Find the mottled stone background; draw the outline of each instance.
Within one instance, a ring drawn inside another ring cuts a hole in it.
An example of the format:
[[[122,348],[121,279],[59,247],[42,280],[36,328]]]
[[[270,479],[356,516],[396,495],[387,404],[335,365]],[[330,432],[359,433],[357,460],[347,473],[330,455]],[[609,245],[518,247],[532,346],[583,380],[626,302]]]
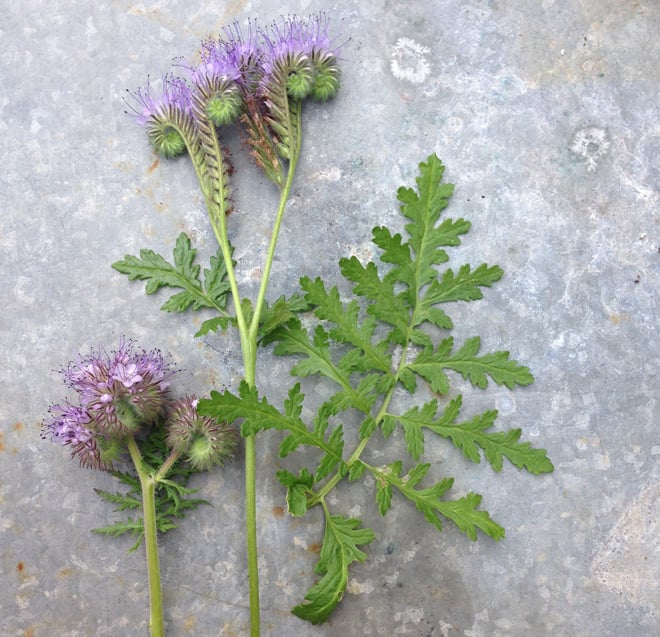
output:
[[[523,427],[527,439],[548,449],[557,471],[543,478],[469,463],[443,443],[426,445],[434,477],[456,476],[455,496],[473,490],[484,494],[484,506],[508,531],[504,542],[471,541],[450,525],[437,534],[408,503],[397,500],[387,519],[379,518],[370,489],[355,485],[337,492],[336,511],[360,516],[377,532],[366,563],[353,569],[346,596],[328,624],[313,628],[289,614],[312,581],[322,522],[316,511],[300,522],[282,514],[284,495],[273,473],[285,464],[277,458],[278,435],[263,435],[259,444],[259,512],[264,636],[414,635],[418,637],[659,636],[659,458],[657,297],[658,281],[660,4],[653,0],[390,1],[270,2],[21,0],[3,1],[0,16],[0,123],[2,158],[0,177],[1,316],[0,421],[0,633],[9,637],[147,636],[147,594],[142,553],[127,554],[131,542],[92,535],[90,529],[115,519],[91,489],[114,487],[106,476],[77,468],[64,449],[40,439],[40,426],[49,403],[62,397],[61,379],[53,371],[90,346],[116,344],[122,334],[170,350],[184,372],[177,391],[204,393],[212,387],[235,386],[242,375],[237,341],[229,334],[194,340],[198,317],[159,314],[160,302],[110,269],[110,263],[145,246],[168,255],[180,230],[191,233],[204,259],[216,249],[188,161],[158,162],[134,121],[123,113],[125,92],[165,73],[176,56],[191,61],[200,41],[231,20],[267,22],[285,12],[327,11],[348,41],[342,50],[343,88],[333,103],[306,108],[303,158],[277,252],[270,296],[293,292],[300,274],[337,278],[337,260],[348,253],[369,254],[370,228],[379,223],[400,227],[395,188],[412,182],[419,161],[436,151],[457,191],[448,214],[472,220],[473,228],[451,263],[499,263],[507,274],[479,303],[454,308],[457,338],[480,334],[486,351],[506,349],[533,368],[536,384],[519,390],[464,391],[467,414],[496,406],[502,427]],[[215,506],[199,509],[160,542],[169,636],[247,635],[241,461],[231,467],[195,481]],[[242,285],[253,292],[266,247],[277,195],[243,156],[238,136],[228,141],[234,150],[236,209],[230,223]],[[278,404],[288,383],[288,364],[264,351],[260,357],[262,390]],[[374,456],[392,459],[384,444]]]

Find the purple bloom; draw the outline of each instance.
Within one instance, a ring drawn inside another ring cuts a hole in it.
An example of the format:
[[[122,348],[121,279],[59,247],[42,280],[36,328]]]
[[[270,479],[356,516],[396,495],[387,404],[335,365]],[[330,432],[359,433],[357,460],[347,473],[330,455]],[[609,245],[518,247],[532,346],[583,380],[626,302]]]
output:
[[[42,437],[50,436],[51,440],[65,446],[72,447],[72,456],[77,457],[83,467],[105,470],[111,468],[111,462],[107,459],[102,457],[102,452],[96,434],[87,428],[90,419],[86,411],[80,407],[67,403],[63,406],[53,405],[49,410],[52,419],[44,424]]]
[[[247,131],[247,143],[256,162],[274,182],[281,185],[284,179],[281,158],[290,160],[300,149],[300,110],[298,102],[308,97],[320,102],[333,98],[339,88],[341,72],[337,60],[339,47],[329,34],[329,19],[323,12],[304,18],[289,16],[263,30],[251,22],[245,36],[236,22],[224,28],[218,38],[203,41],[200,52],[201,63],[195,67],[177,64],[187,72],[188,81],[171,73],[164,77],[160,94],[154,93],[149,83],[132,94],[136,104],[130,107],[139,123],[146,126],[149,140],[155,151],[169,158],[189,151],[204,188],[212,190],[222,181],[215,196],[226,199],[225,173],[229,172],[218,146],[217,129],[240,118]]]
[[[255,59],[259,57],[259,51],[251,26],[247,38],[244,37],[237,22],[223,29],[226,40],[221,37],[204,41],[200,51],[202,62],[198,70],[202,68],[206,75],[212,75],[216,77],[222,77],[237,82],[241,82],[246,68],[254,63]],[[197,74],[193,70],[193,82],[196,83]]]
[[[203,41],[200,52],[201,62],[196,68],[190,69],[193,87],[193,110],[197,118],[208,116],[215,126],[223,126],[236,120],[243,109],[243,97],[249,90],[257,61],[260,54],[251,24],[246,38],[243,35],[237,22],[224,28],[219,38]]]
[[[163,79],[160,94],[153,95],[149,80],[145,86],[138,89],[133,95],[137,102],[141,105],[141,109],[131,107],[135,114],[138,122],[143,125],[165,119],[174,119],[175,115],[182,113],[189,113],[191,108],[191,90],[188,84],[181,78],[168,73]]]
[[[334,46],[329,36],[329,20],[325,14],[319,13],[304,19],[294,16],[283,19],[281,24],[273,23],[267,31],[262,31],[263,45],[261,90],[265,96],[284,85],[288,94],[297,99],[302,99],[310,95],[316,100],[324,101],[334,96],[339,87],[340,70],[337,64],[338,49]]]
[[[170,378],[174,372],[159,350],[145,351],[135,351],[131,341],[122,341],[118,350],[109,354],[92,352],[69,366],[63,373],[66,384],[78,393],[81,406],[89,418],[87,425],[89,429],[109,437],[120,437],[137,432],[141,426],[153,424],[165,411]]]
[[[160,93],[155,95],[149,82],[143,87],[131,94],[138,106],[128,105],[136,117],[138,122],[146,126],[149,140],[153,149],[167,157],[173,157],[184,153],[194,131],[194,124],[192,114],[192,95],[191,88],[185,80],[172,74],[166,74],[163,79]]]

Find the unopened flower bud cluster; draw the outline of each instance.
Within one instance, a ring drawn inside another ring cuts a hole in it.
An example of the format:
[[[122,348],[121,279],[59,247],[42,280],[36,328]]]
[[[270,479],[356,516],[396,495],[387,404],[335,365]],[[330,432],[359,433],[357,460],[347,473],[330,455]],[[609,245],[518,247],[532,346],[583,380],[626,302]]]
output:
[[[240,119],[246,132],[252,156],[270,179],[281,185],[283,177],[280,159],[291,159],[298,141],[295,129],[301,101],[307,98],[325,102],[336,95],[340,81],[340,71],[337,58],[338,50],[329,37],[327,17],[322,13],[306,18],[291,16],[264,28],[251,27],[245,35],[236,23],[224,29],[220,37],[205,41],[200,51],[201,62],[195,67],[179,66],[183,74],[168,73],[163,79],[160,93],[156,94],[149,85],[133,93],[137,103],[132,109],[141,123],[146,126],[149,140],[155,150],[167,158],[188,152],[202,177],[222,162],[217,141],[217,129]]]

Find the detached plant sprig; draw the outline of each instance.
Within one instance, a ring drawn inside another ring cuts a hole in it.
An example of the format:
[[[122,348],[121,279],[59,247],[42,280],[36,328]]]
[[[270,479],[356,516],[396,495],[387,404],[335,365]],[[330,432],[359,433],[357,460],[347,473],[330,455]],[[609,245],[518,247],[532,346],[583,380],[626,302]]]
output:
[[[167,312],[209,308],[217,315],[203,322],[197,336],[233,325],[239,330],[245,376],[237,391],[213,392],[197,406],[201,414],[240,424],[246,447],[246,524],[252,637],[259,636],[259,594],[256,539],[255,436],[270,428],[284,433],[279,456],[285,457],[304,445],[318,450],[319,462],[294,474],[284,470],[277,476],[287,491],[288,512],[298,517],[319,505],[325,516],[325,532],[316,572],[320,577],[293,612],[314,624],[325,621],[344,595],[350,564],[367,559],[362,547],[375,539],[375,532],[355,519],[330,510],[328,495],[345,479],[353,483],[369,475],[379,512],[385,516],[397,494],[410,501],[437,530],[448,519],[474,540],[479,531],[497,540],[504,536],[504,529],[479,507],[482,497],[474,492],[455,500],[445,498],[454,481],[448,476],[423,487],[432,466],[423,460],[426,436],[434,434],[449,441],[474,463],[483,456],[498,473],[506,460],[536,475],[554,470],[546,452],[520,440],[521,430],[491,431],[498,413],[493,409],[467,421],[460,417],[462,396],[450,396],[450,373],[455,372],[481,390],[491,381],[511,389],[533,382],[530,369],[511,359],[506,351],[480,355],[480,338],[475,336],[456,347],[450,333],[454,323],[445,309],[448,304],[482,299],[482,290],[502,278],[502,268],[485,264],[438,271],[449,259],[446,248],[457,246],[470,227],[469,221],[441,218],[454,188],[442,182],[444,167],[434,154],[421,164],[415,188],[400,188],[398,195],[405,222],[405,235],[379,226],[372,231],[381,262],[362,263],[355,257],[340,260],[341,273],[352,287],[352,298],[342,299],[337,287],[305,277],[300,280],[301,292],[267,303],[266,292],[279,230],[300,156],[302,104],[308,97],[322,102],[336,95],[339,85],[338,49],[329,38],[327,17],[318,14],[305,20],[293,16],[265,29],[251,29],[246,39],[235,24],[201,47],[201,65],[190,69],[186,79],[167,74],[161,94],[153,96],[149,88],[137,92],[138,114],[156,151],[168,157],[187,152],[194,166],[219,248],[202,273],[190,240],[183,232],[176,241],[172,263],[148,249],[112,265],[131,279],[145,279],[148,295],[166,286],[177,290],[161,308]],[[221,142],[224,127],[237,121],[243,130],[253,159],[281,192],[262,276],[255,301],[240,296],[225,219],[229,208],[228,164]],[[276,407],[257,389],[256,346],[274,344],[276,354],[298,358],[291,372],[301,378],[318,374],[335,389],[309,424],[302,420],[304,397],[299,382],[292,386],[282,408]],[[377,440],[388,439],[396,429],[402,430],[409,458],[376,464],[369,452]],[[402,394],[413,400],[421,384],[435,396],[430,401],[402,410]],[[347,426],[357,426],[358,442],[348,450],[343,433]]]
[[[238,329],[243,361],[244,381],[250,388],[255,386],[258,342],[303,307],[299,296],[278,299],[270,308],[266,301],[266,293],[278,236],[300,155],[302,140],[302,106],[304,100],[326,101],[334,96],[339,88],[340,72],[337,60],[338,51],[329,37],[329,23],[325,14],[317,14],[305,19],[291,16],[264,29],[251,29],[246,37],[236,23],[226,28],[219,37],[204,42],[200,52],[201,64],[188,68],[186,78],[170,74],[164,77],[160,95],[153,95],[149,86],[134,93],[139,106],[132,108],[146,128],[153,149],[167,158],[187,152],[193,164],[219,248],[201,282],[189,239],[183,233],[176,242],[173,266],[150,250],[142,250],[139,258],[128,256],[112,266],[132,279],[147,279],[147,294],[165,286],[182,288],[163,308],[168,311],[183,311],[189,307],[214,309],[219,315],[203,324],[199,335],[233,324]],[[255,301],[241,296],[235,273],[227,227],[227,214],[231,208],[228,176],[231,171],[221,142],[223,128],[240,120],[252,156],[256,163],[279,189],[280,195],[258,292]],[[256,450],[254,433],[245,435],[245,504],[251,631],[253,636],[259,635],[260,623],[256,512]],[[233,302],[233,315],[226,309],[230,296]]]
[[[123,340],[118,349],[109,353],[92,351],[61,371],[65,385],[76,393],[77,401],[51,405],[49,419],[44,423],[42,435],[71,448],[73,457],[78,459],[82,467],[106,471],[130,488],[125,494],[95,490],[101,498],[116,505],[118,511],[137,510],[143,515],[136,519],[130,518],[94,531],[115,536],[128,533],[138,537],[132,551],[144,540],[146,553],[150,606],[149,626],[152,637],[161,637],[165,634],[157,535],[178,526],[175,520],[184,516],[186,511],[206,501],[189,497],[198,490],[185,487],[190,475],[225,463],[235,452],[238,442],[238,431],[226,423],[197,413],[197,398],[188,396],[174,400],[170,397],[170,382],[175,373],[168,359],[157,350],[137,350],[132,341]],[[115,468],[115,464],[130,458],[136,475]]]

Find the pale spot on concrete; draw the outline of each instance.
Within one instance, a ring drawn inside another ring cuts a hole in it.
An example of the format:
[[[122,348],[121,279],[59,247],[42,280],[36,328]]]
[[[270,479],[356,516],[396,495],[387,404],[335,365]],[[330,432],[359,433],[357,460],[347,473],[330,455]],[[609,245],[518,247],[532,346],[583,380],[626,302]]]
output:
[[[595,556],[592,562],[592,571],[597,580],[613,591],[626,597],[633,603],[652,607],[656,613],[660,611],[660,585],[656,574],[660,571],[660,547],[658,523],[660,519],[660,486],[653,484],[645,488],[619,519],[613,528],[609,538]]]
[[[570,150],[583,160],[586,165],[589,172],[595,171],[598,165],[598,161],[606,154],[610,146],[610,142],[607,138],[607,134],[603,129],[592,127],[577,131],[570,145]]]
[[[86,23],[85,34],[88,38],[96,34],[97,30],[94,24],[93,19],[91,16],[87,18]]]
[[[359,582],[357,579],[353,578],[347,583],[347,589],[349,593],[357,595],[361,594],[370,593],[374,591],[375,587],[372,581],[368,580],[364,582]]]
[[[425,56],[430,52],[429,48],[407,37],[400,37],[394,46],[391,58],[390,69],[393,75],[398,79],[406,80],[414,84],[421,84],[429,77],[431,69],[430,65]]]
[[[310,177],[311,180],[325,181],[332,182],[337,182],[341,179],[342,175],[341,170],[337,167],[333,167],[331,168],[325,169],[314,172]]]

